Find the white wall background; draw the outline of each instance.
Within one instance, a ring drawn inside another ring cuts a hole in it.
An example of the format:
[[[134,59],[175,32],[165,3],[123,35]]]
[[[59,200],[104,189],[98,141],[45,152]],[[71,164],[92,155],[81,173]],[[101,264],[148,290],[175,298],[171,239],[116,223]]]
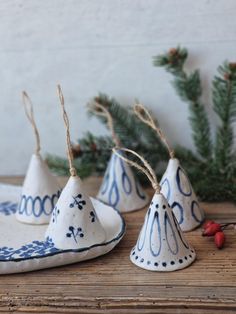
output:
[[[36,118],[41,135],[43,151],[65,156],[65,140],[63,124],[55,87],[58,82],[62,84],[68,112],[70,117],[72,137],[74,141],[89,129],[101,135],[107,131],[94,119],[87,121],[85,106],[89,99],[100,91],[115,97],[123,104],[130,105],[136,97],[152,109],[157,116],[162,127],[172,143],[180,143],[192,148],[192,143],[188,120],[188,106],[179,100],[169,83],[171,77],[163,69],[152,67],[152,57],[178,44],[186,47],[190,50],[189,68],[200,66],[206,87],[204,97],[209,106],[210,81],[220,63],[225,59],[236,60],[236,0],[59,0],[0,0],[0,174],[24,174],[34,146],[34,138],[22,108],[20,93],[25,88],[33,99]],[[212,115],[211,120],[215,122]]]

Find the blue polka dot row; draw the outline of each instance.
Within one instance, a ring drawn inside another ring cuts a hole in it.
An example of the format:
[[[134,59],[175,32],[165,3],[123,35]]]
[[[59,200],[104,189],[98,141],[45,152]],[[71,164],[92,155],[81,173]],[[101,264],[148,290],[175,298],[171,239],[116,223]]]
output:
[[[182,264],[184,260],[188,260],[188,258],[192,259],[192,254],[187,255],[182,258],[181,258],[177,261],[170,261],[170,265],[172,265],[172,266],[176,264],[177,263]],[[154,262],[153,266],[157,267],[161,265],[164,267],[167,267],[168,262],[164,262],[160,263]],[[146,262],[145,261],[144,258],[141,258],[139,262],[142,263]],[[148,260],[147,263],[147,265],[151,265],[152,264],[151,261]],[[139,258],[139,257],[137,254],[135,257],[135,260],[138,260]],[[136,253],[134,250],[132,253],[133,257]],[[195,251],[191,250],[192,253],[195,253],[193,252]]]

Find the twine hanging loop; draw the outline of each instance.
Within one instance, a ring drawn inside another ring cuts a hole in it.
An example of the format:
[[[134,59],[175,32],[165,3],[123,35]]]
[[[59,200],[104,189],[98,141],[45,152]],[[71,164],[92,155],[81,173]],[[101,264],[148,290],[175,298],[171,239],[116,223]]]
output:
[[[108,109],[106,108],[102,105],[95,101],[93,104],[89,105],[89,110],[99,116],[105,117],[107,119],[107,123],[108,127],[111,132],[112,139],[114,143],[116,146],[120,146],[120,141],[118,137],[115,132],[114,127],[113,119]]]
[[[160,186],[158,182],[154,171],[151,166],[144,158],[134,151],[130,149],[118,147],[116,147],[112,149],[115,154],[120,158],[132,166],[135,167],[144,173],[147,177],[151,183],[154,190],[156,194],[160,194],[161,187]],[[143,166],[139,165],[138,163],[131,160],[120,154],[119,155],[119,151],[127,152],[130,153],[135,156],[142,162]]]
[[[175,156],[174,150],[171,148],[169,144],[167,139],[161,129],[157,125],[147,108],[142,105],[143,104],[137,103],[139,104],[135,104],[134,108],[134,112],[141,121],[148,125],[155,131],[156,131],[159,137],[162,141],[166,147],[169,153],[170,158],[173,159]]]
[[[22,94],[23,105],[24,107],[25,113],[28,119],[32,126],[35,136],[36,141],[35,154],[38,155],[39,155],[41,147],[40,146],[40,138],[39,134],[34,117],[33,106],[32,102],[26,91],[23,91]]]
[[[66,132],[67,148],[67,152],[69,165],[69,169],[71,176],[76,176],[77,174],[76,170],[73,165],[73,154],[71,141],[70,136],[69,121],[68,116],[65,109],[64,97],[62,91],[61,86],[59,85],[57,85],[57,90],[61,106],[62,110],[64,123],[66,128]]]

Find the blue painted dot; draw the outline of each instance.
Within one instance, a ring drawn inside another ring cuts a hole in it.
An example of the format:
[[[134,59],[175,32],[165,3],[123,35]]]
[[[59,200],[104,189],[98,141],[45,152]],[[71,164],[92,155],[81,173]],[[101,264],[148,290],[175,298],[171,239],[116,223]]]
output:
[[[162,264],[163,267],[166,267],[167,265],[166,261],[165,263],[164,261]]]
[[[156,204],[156,208],[159,208],[159,206],[160,205]]]
[[[135,251],[134,252],[133,250],[132,255],[135,255]]]
[[[179,259],[179,262],[180,264],[184,262],[183,261],[182,259]]]
[[[154,266],[156,266],[157,268],[158,264],[157,261],[156,263],[155,261]]]
[[[163,205],[163,209],[167,208],[166,207],[166,205]]]
[[[195,251],[191,250],[192,253],[195,253],[193,252]]]
[[[192,258],[192,255],[190,253],[189,257]]]
[[[140,261],[142,264],[144,261],[143,257]]]
[[[187,256],[185,256],[185,260],[187,260]]]
[[[138,258],[138,256],[135,256],[136,261]]]
[[[153,202],[151,202],[151,205],[153,205]]]
[[[176,263],[173,261],[171,261],[170,264],[173,265]]]
[[[147,264],[150,265],[152,263],[149,261],[147,261]]]

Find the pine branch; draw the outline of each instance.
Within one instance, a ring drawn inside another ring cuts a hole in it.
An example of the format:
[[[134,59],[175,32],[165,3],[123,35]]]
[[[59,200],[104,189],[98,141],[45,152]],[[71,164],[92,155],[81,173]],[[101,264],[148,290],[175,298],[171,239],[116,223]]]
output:
[[[183,101],[189,103],[190,107],[190,116],[189,118],[192,129],[192,134],[195,145],[197,152],[203,160],[208,161],[212,160],[212,144],[211,137],[210,126],[205,108],[201,101],[202,91],[200,79],[199,71],[197,70],[192,73],[188,75],[184,70],[184,66],[188,54],[186,49],[178,47],[179,48],[172,48],[167,54],[161,55],[154,57],[154,66],[163,66],[166,70],[174,75],[174,79],[173,84],[178,94]]]
[[[114,128],[116,133],[121,141],[122,145],[136,150],[146,152],[155,145],[155,150],[159,152],[156,156],[156,161],[161,160],[163,156],[167,156],[166,150],[153,130],[138,119],[133,113],[132,108],[128,107],[124,107],[119,104],[115,99],[109,97],[104,94],[99,94],[99,96],[95,97],[95,100],[102,105],[104,105],[109,111],[114,121]],[[101,116],[97,116],[92,112],[90,112],[89,115],[96,116],[101,122],[107,126],[107,122],[105,118]]]
[[[218,71],[219,75],[214,77],[213,84],[213,98],[214,110],[218,116],[220,120],[220,124],[217,129],[216,137],[215,152],[215,163],[217,168],[219,168],[220,172],[225,175],[229,175],[233,170],[235,166],[235,162],[231,162],[234,160],[233,155],[234,155],[233,148],[234,139],[233,128],[233,123],[236,119],[236,64],[230,63],[225,62],[224,65],[219,67]]]

